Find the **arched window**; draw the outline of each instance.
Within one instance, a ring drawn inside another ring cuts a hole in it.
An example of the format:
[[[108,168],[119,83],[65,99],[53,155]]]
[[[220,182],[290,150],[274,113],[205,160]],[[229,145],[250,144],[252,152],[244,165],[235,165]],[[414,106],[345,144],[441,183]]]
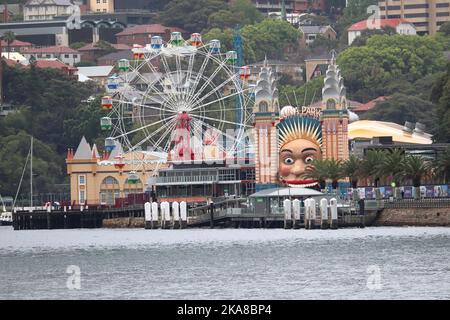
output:
[[[326,109],[328,110],[332,110],[336,109],[336,103],[334,99],[328,99],[327,103],[326,104]]]
[[[265,101],[263,101],[259,103],[259,112],[268,112],[268,103]]]
[[[100,187],[100,200],[101,204],[112,205],[116,204],[115,203],[115,199],[120,197],[120,186],[118,180],[111,176],[107,176],[103,181]]]
[[[136,181],[131,181],[128,179],[127,179],[124,186],[124,193],[125,197],[128,197],[129,194],[132,194],[143,193],[143,185],[141,180],[140,179]]]

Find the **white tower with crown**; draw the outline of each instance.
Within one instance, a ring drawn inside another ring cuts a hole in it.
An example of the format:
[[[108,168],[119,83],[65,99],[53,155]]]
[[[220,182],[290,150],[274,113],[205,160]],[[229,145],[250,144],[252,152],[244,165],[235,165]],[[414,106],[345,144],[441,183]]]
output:
[[[349,158],[348,131],[349,117],[347,108],[346,89],[344,85],[344,80],[340,73],[340,69],[336,63],[336,53],[333,49],[331,62],[328,68],[324,82],[324,86],[322,90],[322,108],[321,115],[323,144],[322,149],[324,159],[346,160]]]
[[[268,65],[267,59],[265,59],[264,64],[259,74],[255,90],[255,102],[253,110],[254,118],[255,152],[256,190],[260,190],[276,186],[277,180],[278,165],[277,134],[276,126],[279,121],[279,111],[278,90],[276,87],[276,75]]]

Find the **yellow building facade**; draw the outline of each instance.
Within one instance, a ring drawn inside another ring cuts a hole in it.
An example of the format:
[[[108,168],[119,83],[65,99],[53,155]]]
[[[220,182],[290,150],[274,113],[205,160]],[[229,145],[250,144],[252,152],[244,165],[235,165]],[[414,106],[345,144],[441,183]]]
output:
[[[443,23],[450,21],[450,0],[387,0],[385,1],[379,1],[378,4],[380,8],[380,14],[381,18],[400,18],[405,19],[414,24],[415,27],[418,34],[435,34]]]
[[[114,13],[114,0],[90,0],[89,4],[90,6],[90,11],[94,13]]]
[[[75,152],[69,149],[66,161],[67,167],[67,172],[70,178],[71,202],[75,205],[114,205],[116,200],[120,198],[126,198],[131,194],[142,193],[152,188],[149,182],[156,170],[166,168],[166,157],[160,153],[140,151],[124,154],[122,149],[119,144],[108,156],[100,156],[96,146],[91,147],[83,136],[80,144]]]

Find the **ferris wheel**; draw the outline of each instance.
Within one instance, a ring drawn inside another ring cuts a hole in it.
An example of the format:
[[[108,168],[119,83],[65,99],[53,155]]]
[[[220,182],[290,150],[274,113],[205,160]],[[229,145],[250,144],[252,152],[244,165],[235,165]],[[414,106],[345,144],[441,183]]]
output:
[[[221,52],[221,44],[219,40],[212,40],[204,45],[201,34],[193,33],[189,40],[184,40],[180,32],[173,32],[167,44],[160,36],[152,36],[150,45],[142,46],[133,46],[133,60],[120,60],[117,65],[118,73],[108,79],[107,88],[108,95],[102,98],[102,108],[108,112],[101,119],[101,128],[106,131],[105,149],[110,152],[120,144],[125,154],[140,150],[150,150],[167,154],[168,161],[187,160],[202,160],[204,147],[212,147],[216,157],[236,157],[242,150],[241,144],[246,127],[250,127],[252,106],[252,89],[248,84],[251,68],[237,66],[237,55],[236,51]]]

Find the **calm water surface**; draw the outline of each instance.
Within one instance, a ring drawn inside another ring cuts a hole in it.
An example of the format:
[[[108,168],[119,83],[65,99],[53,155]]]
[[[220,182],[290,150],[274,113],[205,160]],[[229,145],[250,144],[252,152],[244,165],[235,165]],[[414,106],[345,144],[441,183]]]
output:
[[[228,229],[214,230],[204,229],[176,230],[90,230],[14,231],[8,227],[0,227],[0,299],[231,299],[450,299],[450,228],[377,228],[332,230],[288,230]],[[81,273],[81,289],[69,291],[67,268],[72,265],[79,266]]]

